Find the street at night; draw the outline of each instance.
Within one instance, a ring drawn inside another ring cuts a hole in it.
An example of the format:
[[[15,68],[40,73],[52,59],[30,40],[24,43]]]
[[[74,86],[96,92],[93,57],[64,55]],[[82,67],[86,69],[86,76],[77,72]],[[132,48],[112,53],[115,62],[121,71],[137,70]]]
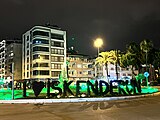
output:
[[[1,0],[0,5],[1,22],[0,23],[0,120],[160,120],[160,0],[115,0],[113,1],[107,0],[27,0]]]
[[[160,114],[159,107],[160,109],[160,96],[149,96],[147,97],[138,98],[134,99],[130,99],[114,101],[94,102],[73,103],[62,103],[42,104],[0,104],[0,114],[1,120],[12,120],[10,119],[19,120],[33,120],[31,119],[38,120],[89,120],[129,120],[127,119],[134,120],[159,120]]]

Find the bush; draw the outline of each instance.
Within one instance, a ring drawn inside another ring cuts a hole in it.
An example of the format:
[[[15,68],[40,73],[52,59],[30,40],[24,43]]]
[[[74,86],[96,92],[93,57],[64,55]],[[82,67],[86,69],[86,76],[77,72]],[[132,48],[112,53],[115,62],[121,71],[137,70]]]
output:
[[[147,86],[147,82],[145,81],[143,81],[141,85],[143,86]]]
[[[150,84],[150,86],[157,86],[158,84],[158,82],[156,81],[151,81]]]
[[[160,84],[160,77],[158,78],[157,79],[158,84]]]

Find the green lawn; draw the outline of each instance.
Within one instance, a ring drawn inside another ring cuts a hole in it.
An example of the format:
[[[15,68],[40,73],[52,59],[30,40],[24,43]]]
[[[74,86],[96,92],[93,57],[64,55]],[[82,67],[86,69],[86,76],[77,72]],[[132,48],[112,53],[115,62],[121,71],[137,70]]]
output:
[[[2,89],[0,91],[0,100],[11,100],[12,98],[12,90]],[[148,87],[143,87],[142,90],[142,94],[151,93],[157,92],[159,90],[156,88],[150,87],[146,88]],[[14,98],[17,99],[23,99],[23,90],[14,90]],[[28,89],[26,92],[27,92],[27,98],[36,98],[34,95],[34,93],[32,89]],[[39,98],[45,98],[45,96],[46,98],[47,88],[43,88],[43,89],[38,97]],[[86,86],[81,86],[80,93],[87,93],[87,89]],[[76,89],[75,91],[75,86],[71,86],[70,88],[73,92],[75,95]],[[55,90],[51,89],[50,89],[51,93]],[[115,89],[114,92],[117,92],[117,89]],[[92,95],[94,95],[92,91],[91,94]],[[108,96],[111,96],[109,93]]]

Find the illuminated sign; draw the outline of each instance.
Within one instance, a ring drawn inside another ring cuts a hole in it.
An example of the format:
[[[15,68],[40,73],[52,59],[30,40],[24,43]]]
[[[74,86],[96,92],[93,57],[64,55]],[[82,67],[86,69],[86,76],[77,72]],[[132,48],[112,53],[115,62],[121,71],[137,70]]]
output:
[[[71,81],[63,81],[62,87],[59,86],[59,84],[62,84],[58,81],[52,81],[51,83],[49,82],[47,86],[47,96],[50,97],[50,96],[54,97],[58,96],[63,97],[67,97],[71,95],[73,96],[80,97],[81,97],[81,94],[84,93],[84,90],[82,93],[82,89],[85,89],[85,94],[86,94],[87,97],[94,96],[107,96],[108,92],[109,93],[114,96],[115,95],[131,95],[139,93],[141,93],[141,85],[140,81],[131,80],[130,83],[126,80],[127,81],[119,80],[114,80],[109,82],[111,83],[107,83],[107,82],[102,80],[98,81],[94,81],[94,83],[88,80],[89,81],[78,80],[77,82],[76,80],[75,86],[74,84],[74,89],[72,88],[71,90],[71,86],[73,87],[71,84],[72,84],[75,82]],[[43,82],[37,82],[33,83],[33,88],[36,98],[44,87]],[[51,93],[50,90],[50,86],[55,92],[55,90],[59,92],[56,93]],[[82,83],[83,85],[83,86],[81,85]],[[37,85],[38,84],[40,85]]]

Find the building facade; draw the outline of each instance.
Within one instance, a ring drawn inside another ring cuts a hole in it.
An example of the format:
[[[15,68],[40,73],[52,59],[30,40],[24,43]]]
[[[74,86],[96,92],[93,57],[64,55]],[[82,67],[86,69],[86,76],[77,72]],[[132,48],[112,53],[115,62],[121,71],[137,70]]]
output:
[[[132,79],[132,73],[131,66],[130,66],[127,68],[119,67],[121,66],[117,65],[117,72],[116,69],[116,65],[114,64],[108,64],[108,77],[107,75],[107,71],[105,66],[95,66],[95,74],[96,78],[101,78],[105,77],[104,78],[109,80],[107,81],[113,80],[117,80],[117,76],[118,78],[118,80],[127,80]],[[138,70],[135,70],[134,68],[134,72],[137,76],[138,74]]]
[[[71,80],[75,81],[80,80],[88,80],[94,78],[94,72],[93,68],[94,70],[93,66],[94,68],[93,64],[93,60],[88,58],[88,56],[86,56],[78,54],[72,55],[74,54],[68,54],[67,58],[68,64],[68,79]]]
[[[22,79],[39,80],[44,80],[49,78],[53,79],[57,79],[59,76],[62,69],[66,69],[66,31],[60,29],[60,28],[49,26],[45,27],[41,26],[34,26],[34,27],[25,33],[23,34],[22,43]]]
[[[22,47],[21,40],[2,40],[0,43],[0,78],[5,80],[6,82],[10,82],[12,79],[12,74],[13,72],[14,80],[18,81],[16,80],[21,80],[22,76],[21,78],[21,72],[20,72],[22,67],[21,64],[22,50],[21,52]]]

